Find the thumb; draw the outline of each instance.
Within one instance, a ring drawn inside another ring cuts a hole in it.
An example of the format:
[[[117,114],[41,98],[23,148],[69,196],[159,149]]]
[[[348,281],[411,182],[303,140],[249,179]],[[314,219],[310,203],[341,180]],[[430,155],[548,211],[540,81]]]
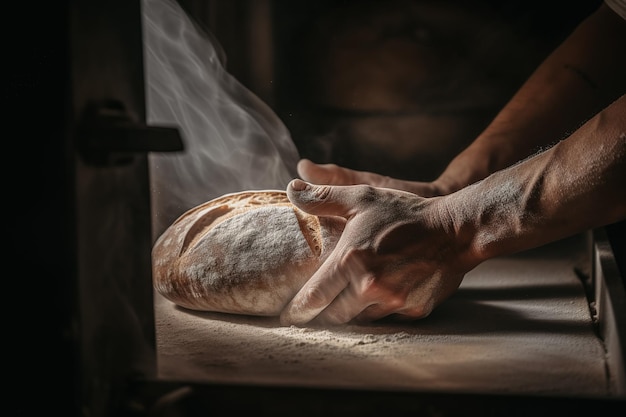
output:
[[[314,185],[298,179],[294,179],[287,185],[287,194],[290,201],[298,208],[310,214],[325,216],[340,216],[346,218],[350,217],[354,210],[350,200],[349,186]]]

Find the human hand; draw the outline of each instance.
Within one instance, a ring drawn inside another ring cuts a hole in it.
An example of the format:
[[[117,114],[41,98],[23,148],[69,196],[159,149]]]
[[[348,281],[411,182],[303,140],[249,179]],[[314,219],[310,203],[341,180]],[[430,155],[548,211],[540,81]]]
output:
[[[297,168],[298,174],[304,180],[316,184],[343,185],[352,185],[365,184],[377,187],[389,188],[406,191],[425,197],[430,197],[438,195],[447,194],[442,188],[437,186],[436,182],[425,182],[407,181],[393,178],[370,172],[353,170],[333,164],[317,164],[307,159],[301,159],[298,163]]]
[[[309,213],[324,216],[342,216],[348,221],[334,250],[281,313],[281,323],[285,325],[303,325],[313,320],[322,324],[339,324],[354,321],[368,322],[391,315],[401,319],[410,320],[425,317],[458,288],[466,272],[475,266],[463,252],[469,245],[456,235],[449,213],[439,203],[440,197],[424,198],[405,191],[361,185],[347,186],[312,185],[297,179],[288,184],[287,192],[292,204]]]

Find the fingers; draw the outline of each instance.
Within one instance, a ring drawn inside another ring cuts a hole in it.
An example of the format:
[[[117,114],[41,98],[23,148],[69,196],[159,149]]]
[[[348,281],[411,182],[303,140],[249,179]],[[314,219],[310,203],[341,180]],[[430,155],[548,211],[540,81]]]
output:
[[[305,284],[284,309],[280,317],[281,324],[286,325],[303,325],[311,321],[323,310],[345,289],[348,284],[349,280],[348,276],[339,272],[338,263],[333,260],[332,254],[320,267],[312,277]]]
[[[303,325],[309,322],[326,325],[335,325],[349,322],[365,309],[374,303],[368,295],[368,291],[373,280],[373,276],[367,273],[366,267],[358,256],[349,256],[344,258],[342,263],[334,260],[340,256],[333,254],[318,270],[301,289],[283,311],[280,318],[282,325]]]
[[[406,181],[366,171],[358,171],[346,168],[333,164],[317,164],[307,159],[303,159],[298,162],[297,168],[298,173],[302,179],[314,184],[343,185],[352,185],[365,184],[377,187],[396,189],[411,192],[424,197],[430,197],[442,194],[442,192],[435,187],[434,183],[428,182]]]
[[[299,208],[311,214],[320,215],[350,217],[354,210],[356,195],[360,190],[347,186],[343,187],[324,185],[313,185],[305,182],[299,179],[294,179],[287,185],[287,194],[290,201]]]
[[[369,307],[370,303],[365,302],[361,293],[355,288],[353,279],[350,284],[341,291],[328,307],[321,311],[313,321],[322,325],[337,325],[347,323],[351,321]]]
[[[303,180],[318,184],[345,185],[350,185],[355,184],[351,174],[349,170],[340,167],[334,164],[316,164],[307,159],[303,159],[298,162],[297,169],[298,173]]]
[[[307,159],[303,159],[298,162],[297,169],[299,176],[304,180],[316,184],[343,185],[350,185],[367,184],[377,186],[384,186],[390,179],[379,174],[363,171],[358,171],[347,168],[341,167],[335,164],[317,164]]]

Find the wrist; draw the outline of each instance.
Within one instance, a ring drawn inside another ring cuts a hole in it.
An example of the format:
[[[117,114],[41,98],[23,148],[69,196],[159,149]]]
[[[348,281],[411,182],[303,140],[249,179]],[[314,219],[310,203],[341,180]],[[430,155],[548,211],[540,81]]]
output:
[[[523,187],[503,171],[476,182],[442,198],[445,212],[449,218],[449,223],[454,225],[455,237],[462,249],[467,262],[475,266],[484,261],[503,254],[515,252],[519,234],[525,229],[522,210],[524,197]]]
[[[445,233],[449,236],[450,252],[455,253],[454,262],[458,268],[466,271],[470,270],[488,258],[486,252],[480,250],[476,245],[477,238],[480,232],[479,225],[472,214],[473,210],[472,207],[473,203],[471,195],[469,199],[465,196],[467,188],[463,190],[446,195],[429,199],[434,203],[435,211],[438,221]]]

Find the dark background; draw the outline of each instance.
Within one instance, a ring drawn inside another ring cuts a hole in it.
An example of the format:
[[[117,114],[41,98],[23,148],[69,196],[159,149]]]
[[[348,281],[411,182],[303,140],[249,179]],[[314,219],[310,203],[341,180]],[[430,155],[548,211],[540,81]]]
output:
[[[267,102],[287,125],[302,156],[321,162],[332,162],[409,179],[431,179],[441,171],[451,156],[472,140],[548,52],[561,41],[572,28],[601,2],[597,1],[378,1],[301,1],[181,0],[180,4],[217,35],[227,55],[229,71]],[[76,414],[76,367],[81,358],[71,339],[76,300],[75,277],[75,219],[69,167],[73,151],[67,144],[69,66],[67,1],[48,2],[13,2],[3,5],[3,125],[4,129],[3,198],[5,223],[4,314],[5,380],[10,386],[3,408],[9,415]],[[624,254],[624,224],[609,228],[617,254]],[[262,46],[250,41],[257,25],[270,30]],[[271,57],[259,73],[258,55]],[[259,22],[259,2],[267,5]],[[589,408],[582,408],[580,416],[589,412]]]

